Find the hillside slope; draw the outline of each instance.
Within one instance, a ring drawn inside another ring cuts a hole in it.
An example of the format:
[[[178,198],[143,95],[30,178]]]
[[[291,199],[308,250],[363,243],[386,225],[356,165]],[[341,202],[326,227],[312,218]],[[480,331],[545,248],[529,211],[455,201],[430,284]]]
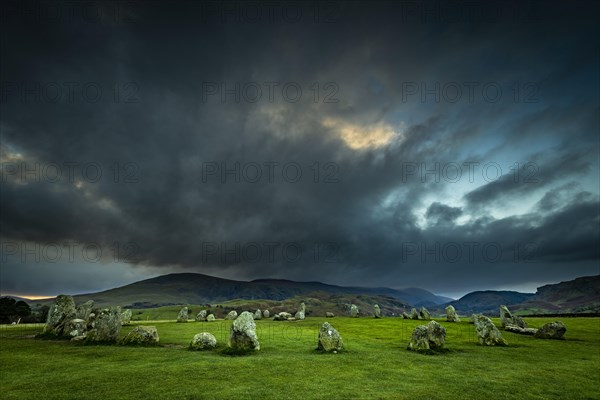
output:
[[[124,286],[100,292],[74,296],[77,303],[92,300],[99,306],[118,305],[134,308],[146,308],[182,304],[210,304],[219,303],[234,299],[255,300],[272,300],[281,301],[289,298],[318,292],[330,295],[359,295],[386,296],[397,299],[403,303],[414,304],[425,302],[441,304],[445,299],[423,289],[407,289],[406,291],[387,288],[346,287],[326,284],[319,282],[297,282],[288,280],[270,279],[262,279],[251,281],[239,281],[192,273],[179,273],[161,276],[137,282]],[[40,300],[39,303],[48,303],[53,300]]]

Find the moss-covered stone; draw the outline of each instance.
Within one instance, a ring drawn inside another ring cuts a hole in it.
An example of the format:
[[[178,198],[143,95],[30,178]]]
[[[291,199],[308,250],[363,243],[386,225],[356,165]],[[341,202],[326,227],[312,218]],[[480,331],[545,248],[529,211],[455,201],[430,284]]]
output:
[[[556,321],[554,322],[548,323],[544,325],[536,332],[535,337],[542,339],[564,339],[563,337],[567,329],[565,325],[560,321]]]
[[[318,345],[317,350],[321,351],[328,352],[340,351],[344,349],[344,346],[342,338],[338,331],[331,326],[327,321],[321,327],[319,331],[318,340]]]
[[[121,328],[121,307],[110,307],[112,308],[102,310],[96,318],[94,322],[94,328],[87,333],[86,342],[96,342],[113,343],[117,341]]]
[[[431,321],[428,325],[417,326],[413,332],[407,348],[410,350],[422,352],[439,351],[443,349],[445,342],[446,332],[445,328],[435,321]]]
[[[230,330],[230,334],[228,343],[228,347],[239,350],[260,350],[260,344],[256,332],[256,325],[254,321],[253,316],[250,312],[243,311],[232,324]]]
[[[43,330],[43,333],[48,336],[53,336],[60,337],[67,336],[65,329],[66,324],[68,323],[76,317],[76,310],[75,303],[72,296],[64,295],[60,295],[56,297],[53,305],[49,309],[46,323]]]
[[[136,326],[132,331],[128,333],[121,343],[125,345],[154,345],[159,343],[159,336],[157,330],[155,326]]]
[[[188,307],[183,307],[179,312],[177,319],[177,322],[180,323],[187,323],[188,321]]]
[[[121,314],[121,322],[122,326],[129,325],[130,325],[132,316],[132,311],[129,309],[125,309]]]
[[[488,346],[504,346],[508,345],[507,341],[503,338],[500,332],[490,319],[485,316],[481,315],[474,314],[472,317],[475,325],[475,328],[478,338],[480,344]]]
[[[445,308],[446,316],[446,321],[449,322],[460,322],[460,319],[455,309],[452,305],[450,305]]]
[[[206,332],[201,332],[203,333],[196,334],[193,338],[189,346],[191,350],[210,350],[215,348],[217,344],[217,340],[213,334]]]
[[[376,318],[380,318],[382,317],[380,308],[378,304],[375,304],[374,307],[374,317]]]

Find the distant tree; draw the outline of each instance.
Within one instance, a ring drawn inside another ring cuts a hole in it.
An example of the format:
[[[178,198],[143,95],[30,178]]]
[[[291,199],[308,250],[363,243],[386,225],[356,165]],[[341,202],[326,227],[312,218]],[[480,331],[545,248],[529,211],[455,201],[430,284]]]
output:
[[[22,301],[18,301],[15,305],[15,315],[22,318],[31,315],[31,309],[29,305],[26,302]]]
[[[15,299],[7,297],[2,297],[4,298],[0,298],[0,323],[10,323],[12,318],[16,315],[16,303]]]

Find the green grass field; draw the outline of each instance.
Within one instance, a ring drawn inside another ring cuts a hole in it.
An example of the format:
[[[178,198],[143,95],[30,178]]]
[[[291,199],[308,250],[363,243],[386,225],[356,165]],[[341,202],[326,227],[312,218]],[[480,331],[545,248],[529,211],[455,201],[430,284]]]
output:
[[[169,321],[152,321],[159,331],[161,347],[92,346],[30,338],[40,329],[21,326],[0,328],[0,383],[2,399],[251,399],[595,399],[600,398],[600,318],[562,318],[568,329],[565,340],[544,340],[503,332],[510,347],[484,347],[477,344],[473,326],[467,323],[453,324],[438,320],[447,329],[446,354],[424,355],[406,350],[407,341],[414,327],[424,322],[390,318],[334,318],[329,320],[343,337],[347,351],[336,354],[320,354],[315,351],[318,328],[326,319],[317,317],[293,322],[256,321],[262,349],[254,355],[233,357],[221,354],[228,336],[230,321],[176,323]],[[203,331],[213,332],[219,342],[219,348],[212,352],[194,352],[186,349],[193,335]],[[555,319],[528,317],[529,326],[538,327]],[[121,335],[125,335],[133,327],[124,327]]]

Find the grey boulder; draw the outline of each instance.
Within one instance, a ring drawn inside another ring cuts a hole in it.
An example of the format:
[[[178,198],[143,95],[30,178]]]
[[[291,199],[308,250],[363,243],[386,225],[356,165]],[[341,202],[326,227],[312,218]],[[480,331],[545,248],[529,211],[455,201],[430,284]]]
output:
[[[56,297],[53,305],[49,309],[46,323],[42,332],[57,336],[61,336],[66,335],[65,328],[66,324],[76,318],[76,310],[75,303],[72,297],[67,295],[60,295]]]
[[[229,347],[235,350],[260,350],[260,344],[256,332],[256,326],[252,314],[246,311],[244,311],[234,320],[231,326],[228,344]]]
[[[505,346],[509,344],[506,341],[502,336],[500,332],[490,319],[486,316],[474,314],[472,318],[474,322],[476,332],[480,344],[488,346]]]
[[[445,328],[435,321],[431,321],[426,325],[417,326],[414,331],[408,344],[408,349],[415,351],[438,351],[444,348],[446,333]]]
[[[127,345],[153,345],[159,343],[159,338],[157,330],[155,326],[136,326],[132,331],[127,334],[121,343]]]
[[[201,332],[203,333],[196,334],[193,338],[190,344],[190,349],[195,350],[208,350],[213,349],[217,346],[217,341],[214,335],[210,333],[206,332]]]
[[[88,332],[86,341],[93,342],[116,342],[121,330],[121,311],[120,307],[110,307],[112,308],[102,310],[95,319],[94,324],[94,328]]]
[[[381,312],[380,308],[378,304],[375,304],[374,307],[374,317],[377,318],[381,318]]]
[[[207,310],[201,310],[196,316],[196,321],[206,321],[207,317]]]
[[[188,321],[188,314],[189,312],[188,307],[183,307],[179,312],[177,318],[177,322],[180,323],[187,323]]]
[[[448,322],[460,322],[460,319],[457,314],[455,308],[451,305],[450,305],[445,308],[446,316],[447,323]]]
[[[225,319],[228,320],[234,320],[238,317],[238,313],[234,310],[232,310],[226,315]]]
[[[567,329],[565,325],[560,321],[556,321],[554,322],[548,323],[544,325],[536,332],[535,337],[542,339],[563,339],[564,334],[565,334]]]
[[[344,346],[342,338],[337,330],[332,327],[327,321],[321,327],[319,331],[318,340],[318,345],[317,350],[327,352],[335,352],[343,350]]]

